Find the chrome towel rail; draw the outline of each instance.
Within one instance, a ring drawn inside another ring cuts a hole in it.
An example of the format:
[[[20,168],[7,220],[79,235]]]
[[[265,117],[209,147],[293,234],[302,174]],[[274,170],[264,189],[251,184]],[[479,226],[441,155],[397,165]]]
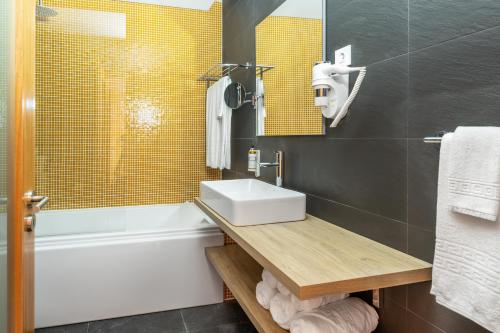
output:
[[[424,137],[423,140],[424,143],[436,144],[440,144],[444,135],[448,133],[449,132],[444,131],[440,131],[436,136]]]
[[[221,78],[230,75],[234,70],[242,68],[246,70],[250,69],[255,68],[256,72],[256,76],[260,76],[262,79],[264,73],[276,67],[273,66],[265,65],[254,65],[250,63],[241,64],[223,63],[218,63],[209,68],[205,73],[198,78],[198,81],[202,81],[213,82],[217,81]]]
[[[442,137],[426,137],[423,139],[424,143],[440,144],[442,140]]]
[[[198,81],[206,81],[208,82],[217,81],[221,78],[228,75],[233,71],[241,66],[240,64],[223,63],[219,63],[214,65],[207,70],[203,75],[198,78]]]

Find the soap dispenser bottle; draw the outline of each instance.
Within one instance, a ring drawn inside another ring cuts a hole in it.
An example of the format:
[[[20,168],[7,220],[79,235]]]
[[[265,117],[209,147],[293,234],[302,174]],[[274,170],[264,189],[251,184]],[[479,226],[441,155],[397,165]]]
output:
[[[248,154],[248,171],[250,172],[254,172],[256,171],[257,157],[257,150],[252,146],[249,151]]]

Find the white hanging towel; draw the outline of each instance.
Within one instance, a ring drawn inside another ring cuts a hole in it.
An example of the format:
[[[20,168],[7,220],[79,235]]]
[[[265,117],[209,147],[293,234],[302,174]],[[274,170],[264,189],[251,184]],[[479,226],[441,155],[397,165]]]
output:
[[[454,134],[451,149],[449,183],[449,204],[454,212],[465,214],[494,222],[498,220],[500,201],[500,127],[458,127]]]
[[[222,169],[231,167],[231,125],[232,109],[227,106],[224,100],[224,92],[227,86],[231,83],[231,79],[227,76],[222,78],[207,89],[206,102],[206,164],[208,167]]]
[[[232,109],[226,105],[224,98],[224,93],[227,86],[232,83],[230,77],[226,77],[223,82],[223,87],[221,95],[222,101],[219,116],[222,120],[222,151],[220,157],[220,169],[231,169],[231,133]]]
[[[265,135],[265,119],[267,115],[265,105],[265,92],[264,81],[260,78],[256,78],[256,91],[257,101],[256,105],[257,123],[257,136],[261,136]]]
[[[433,268],[433,276],[431,293],[435,295],[438,303],[472,320],[495,333],[500,333],[500,223],[481,222],[477,217],[454,212],[450,208],[449,178],[450,172],[454,134],[444,135],[441,144],[438,189],[436,232],[436,244]]]

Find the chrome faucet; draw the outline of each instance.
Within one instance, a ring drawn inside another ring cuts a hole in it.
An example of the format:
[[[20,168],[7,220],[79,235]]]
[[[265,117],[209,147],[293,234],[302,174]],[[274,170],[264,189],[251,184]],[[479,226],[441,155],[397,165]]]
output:
[[[260,178],[260,168],[264,168],[275,167],[276,169],[276,186],[281,187],[282,187],[283,183],[283,151],[275,151],[275,162],[260,162],[260,154],[258,154],[258,158],[256,162],[255,176]]]

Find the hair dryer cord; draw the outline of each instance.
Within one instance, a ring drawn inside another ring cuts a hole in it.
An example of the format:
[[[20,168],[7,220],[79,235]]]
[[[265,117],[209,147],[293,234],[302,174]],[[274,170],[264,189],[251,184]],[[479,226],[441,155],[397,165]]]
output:
[[[360,68],[359,69],[359,74],[357,78],[351,93],[346,101],[346,102],[341,109],[334,119],[330,126],[331,127],[337,127],[337,126],[343,118],[344,118],[348,111],[350,106],[354,100],[357,94],[366,75],[366,67],[362,67]]]

